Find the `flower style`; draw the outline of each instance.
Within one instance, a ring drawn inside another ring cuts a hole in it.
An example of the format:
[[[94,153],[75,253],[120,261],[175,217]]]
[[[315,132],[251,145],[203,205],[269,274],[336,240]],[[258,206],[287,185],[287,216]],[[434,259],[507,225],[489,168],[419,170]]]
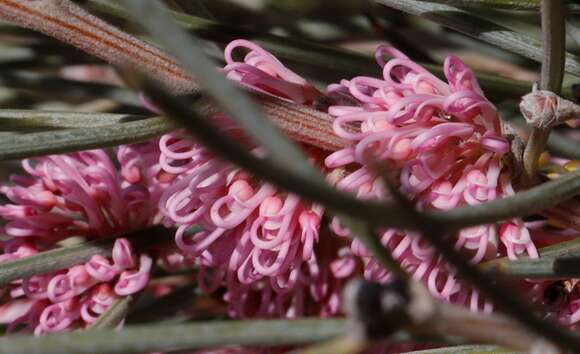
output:
[[[158,140],[148,143],[120,147],[117,156],[122,167],[119,172],[105,150],[84,151],[65,155],[53,155],[23,161],[23,168],[29,175],[12,176],[13,185],[0,186],[0,190],[12,203],[0,206],[0,216],[7,221],[2,230],[9,238],[0,242],[4,253],[0,255],[0,262],[13,261],[45,251],[55,249],[79,239],[92,240],[108,237],[112,234],[146,227],[159,218],[156,203],[161,192],[157,175],[159,150]],[[127,239],[120,238],[115,241],[111,257],[93,256],[88,262],[65,269],[14,281],[8,287],[13,302],[26,304],[27,310],[21,317],[10,319],[9,330],[15,330],[24,325],[24,330],[40,334],[63,331],[90,326],[117,299],[140,291],[147,284],[153,260],[149,254],[135,251]]]
[[[219,159],[211,151],[178,133],[162,136],[160,143],[161,152],[160,165],[166,173],[179,176],[161,197],[160,208],[169,222],[177,225],[176,244],[187,257],[181,257],[180,261],[195,259],[199,267],[199,284],[209,293],[224,284],[227,290],[224,298],[229,305],[231,315],[237,317],[282,315],[292,317],[315,311],[324,314],[336,314],[339,310],[339,292],[344,279],[351,274],[356,265],[347,249],[341,249],[340,242],[331,242],[329,249],[319,250],[321,241],[319,233],[324,210],[322,206],[302,201],[297,196],[282,191]],[[253,43],[243,40],[235,40],[225,48],[226,65],[223,69],[227,77],[249,88],[290,101],[311,105],[321,94],[303,79],[285,67],[273,56]],[[212,118],[221,129],[244,141],[256,155],[262,153],[243,137],[239,128],[225,116],[219,115]],[[321,167],[325,154],[314,148],[306,148],[312,163]],[[242,62],[237,62],[231,57],[234,50],[241,47],[249,50]],[[201,226],[202,231],[191,231],[194,225]]]
[[[474,205],[514,194],[509,173],[503,168],[502,158],[509,150],[508,142],[501,135],[497,110],[485,97],[473,73],[458,57],[448,56],[444,64],[445,83],[395,49],[380,46],[375,54],[383,73],[383,78],[357,77],[329,86],[328,93],[342,104],[329,107],[329,113],[335,117],[334,132],[351,145],[326,157],[326,168],[345,168],[349,174],[336,184],[339,189],[350,191],[365,199],[389,199],[389,194],[368,162],[373,160],[383,162],[390,170],[398,172],[398,189],[413,201],[419,210],[447,210],[466,205]],[[417,279],[424,281],[431,293],[437,298],[469,305],[472,309],[490,311],[492,306],[481,299],[476,291],[466,287],[458,281],[454,273],[416,233],[402,230],[384,229],[380,231],[382,243],[392,251],[395,258]],[[472,264],[505,255],[512,259],[525,255],[533,258],[539,257],[530,232],[522,220],[515,218],[497,225],[482,225],[461,230],[451,238],[455,248],[469,255]],[[390,277],[389,273],[378,265],[359,241],[353,240],[352,251],[365,259],[365,277],[383,282]],[[333,220],[333,228],[338,234],[346,236],[350,233]],[[392,59],[384,61],[384,55],[391,55]]]

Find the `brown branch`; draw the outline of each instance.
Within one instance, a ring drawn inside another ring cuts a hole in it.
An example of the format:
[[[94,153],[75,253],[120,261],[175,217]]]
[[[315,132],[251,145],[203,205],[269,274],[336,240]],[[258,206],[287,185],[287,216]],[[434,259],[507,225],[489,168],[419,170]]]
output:
[[[121,30],[92,15],[77,5],[67,0],[0,0],[0,18],[30,29],[40,32],[64,42],[117,66],[127,66],[136,67],[149,74],[162,82],[175,92],[190,92],[196,90],[197,86],[191,77],[171,58],[157,48],[128,34]]]
[[[177,62],[161,50],[95,17],[77,5],[67,0],[0,0],[0,18],[45,34],[64,42],[117,66],[136,68],[165,84],[174,93],[185,93],[197,91],[199,87],[191,76],[187,74]],[[275,124],[294,140],[326,150],[334,151],[344,147],[344,143],[333,134],[332,120],[329,115],[306,106],[289,103],[272,97],[254,93],[263,110]],[[218,112],[218,108],[211,108],[209,112]]]

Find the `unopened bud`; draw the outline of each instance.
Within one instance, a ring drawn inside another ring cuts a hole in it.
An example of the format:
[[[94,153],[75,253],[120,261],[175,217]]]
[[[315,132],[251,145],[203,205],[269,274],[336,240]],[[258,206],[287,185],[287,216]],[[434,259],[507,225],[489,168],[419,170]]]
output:
[[[567,120],[580,117],[580,106],[571,101],[562,98],[552,92],[543,90],[536,90],[524,96],[520,103],[520,110],[529,125],[542,129],[546,129],[562,123]]]

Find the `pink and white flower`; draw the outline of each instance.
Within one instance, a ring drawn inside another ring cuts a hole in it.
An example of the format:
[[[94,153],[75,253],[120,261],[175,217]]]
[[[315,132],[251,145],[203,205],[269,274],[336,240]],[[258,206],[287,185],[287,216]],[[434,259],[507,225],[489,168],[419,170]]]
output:
[[[118,160],[122,164],[119,172],[105,150],[85,151],[63,155],[52,155],[23,161],[23,167],[27,174],[12,176],[12,185],[1,186],[0,190],[12,203],[0,206],[0,215],[6,222],[1,231],[9,237],[0,242],[3,252],[0,256],[0,262],[12,261],[62,247],[67,243],[102,239],[117,233],[130,231],[147,227],[160,218],[156,205],[161,193],[162,186],[158,178],[160,170],[158,162],[159,152],[156,141],[148,143],[121,147],[118,151]],[[115,241],[111,257],[93,256],[88,262],[65,269],[14,281],[8,287],[14,303],[26,303],[29,309],[21,316],[10,320],[10,330],[16,330],[20,326],[37,334],[57,332],[90,326],[116,299],[138,292],[144,288],[148,282],[153,260],[150,254],[136,252],[127,239],[119,238]]]

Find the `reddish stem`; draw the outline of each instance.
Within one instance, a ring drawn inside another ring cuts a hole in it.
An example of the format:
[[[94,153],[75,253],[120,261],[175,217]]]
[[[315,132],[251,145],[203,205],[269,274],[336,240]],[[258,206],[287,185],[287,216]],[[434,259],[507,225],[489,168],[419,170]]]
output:
[[[199,87],[191,76],[187,74],[177,62],[161,50],[115,27],[92,15],[79,6],[68,0],[0,0],[0,18],[14,23],[20,26],[40,32],[64,42],[117,66],[136,68],[162,82],[174,93],[185,93],[197,91]],[[332,118],[327,114],[302,105],[292,104],[275,98],[258,95],[258,102],[269,117],[292,139],[326,150],[334,151],[345,146],[334,134],[332,128]]]

